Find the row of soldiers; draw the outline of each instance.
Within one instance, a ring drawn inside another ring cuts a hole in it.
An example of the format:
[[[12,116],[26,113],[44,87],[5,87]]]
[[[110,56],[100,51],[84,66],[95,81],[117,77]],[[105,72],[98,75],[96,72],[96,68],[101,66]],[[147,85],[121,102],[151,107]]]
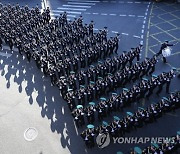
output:
[[[126,53],[125,52],[121,55],[116,57],[111,58],[107,58],[104,62],[100,61],[98,61],[98,65],[94,66],[95,65],[90,65],[90,68],[86,70],[82,70],[76,74],[76,73],[71,71],[70,74],[67,79],[65,78],[61,78],[58,84],[59,87],[63,98],[65,98],[65,94],[67,93],[67,87],[70,89],[75,90],[79,89],[82,85],[87,85],[90,83],[96,82],[97,81],[99,77],[103,77],[108,75],[108,73],[112,73],[113,74],[118,70],[125,68],[126,64],[130,63],[129,64],[129,67],[131,67],[133,61],[136,56],[138,62],[139,60],[140,51],[142,47],[140,44],[140,46],[134,49],[134,48],[130,51]]]
[[[126,64],[130,63],[129,64],[129,68],[130,67],[132,66],[132,62],[136,56],[138,61],[139,60],[140,50],[141,50],[141,46],[139,46],[139,47],[131,49],[132,50],[126,53],[125,52],[121,55],[116,57],[111,58],[107,58],[104,62],[100,61],[98,61],[98,65],[94,66],[95,65],[90,65],[90,68],[86,70],[81,70],[79,73],[75,74],[75,72],[70,72],[70,74],[67,79],[63,82],[62,81],[61,86],[65,86],[62,84],[66,84],[70,90],[71,89],[75,90],[79,89],[80,85],[86,85],[90,83],[90,81],[94,81],[93,82],[97,81],[98,77],[105,76],[107,76],[109,72],[113,74],[118,70],[125,68]]]
[[[85,142],[88,148],[96,146],[95,145],[95,137],[109,134],[111,138],[112,137],[117,137],[122,136],[126,133],[130,131],[139,127],[141,127],[145,124],[143,123],[150,123],[152,122],[163,115],[164,112],[167,112],[171,110],[179,108],[180,106],[179,101],[180,103],[180,92],[174,92],[176,93],[171,93],[169,97],[167,98],[162,98],[161,101],[155,104],[151,104],[149,107],[145,108],[147,109],[139,107],[137,112],[134,113],[134,114],[130,112],[127,112],[127,116],[121,119],[119,117],[115,116],[114,115],[114,120],[108,124],[107,122],[103,121],[102,125],[99,126],[95,128],[93,125],[89,125],[87,126],[92,126],[88,128],[81,133],[81,136]]]
[[[175,72],[172,69],[171,71],[167,73],[163,73],[158,76],[154,76],[154,74],[150,80],[145,79],[144,77],[141,82],[137,85],[138,84],[134,84],[132,88],[129,90],[125,88],[123,90],[119,95],[116,93],[112,93],[112,95],[108,100],[101,98],[100,97],[100,102],[97,104],[93,103],[89,103],[89,106],[85,107],[82,106],[77,108],[73,110],[72,114],[76,123],[77,127],[81,126],[85,124],[85,116],[87,119],[88,124],[93,124],[95,120],[96,114],[97,116],[99,121],[103,121],[102,120],[113,112],[118,111],[131,103],[138,101],[142,98],[148,98],[153,92],[156,87],[158,87],[157,93],[158,95],[161,91],[163,86],[166,84],[166,88],[169,88],[170,83],[173,77]]]
[[[71,110],[76,107],[76,104],[80,105],[80,104],[84,106],[85,104],[85,102],[89,102],[100,97],[100,96],[104,94],[108,94],[110,91],[114,91],[115,89],[119,87],[123,87],[125,85],[130,81],[134,81],[145,75],[150,74],[155,71],[155,65],[157,61],[156,56],[154,56],[154,57],[150,59],[146,58],[142,63],[137,62],[137,63],[130,67],[126,66],[125,67],[124,69],[118,71],[113,75],[114,74],[109,74],[103,78],[101,77],[95,82],[89,84],[88,86],[84,87],[84,86],[78,90],[77,91],[71,90],[65,95],[65,99],[68,102],[70,110]]]
[[[27,6],[23,7],[20,7],[19,4],[11,6],[10,4],[6,5],[0,4],[0,11],[1,15],[0,22],[1,40],[3,39],[5,43],[10,45],[10,50],[15,45],[18,49],[20,54],[25,53],[29,62],[32,56],[35,60],[38,68],[41,68],[45,75],[49,74],[51,78],[51,82],[55,85],[59,86],[60,89],[62,89],[61,81],[65,79],[64,75],[67,77],[71,71],[77,71],[78,64],[82,67],[86,67],[86,61],[89,66],[93,61],[97,61],[99,57],[100,58],[104,58],[114,52],[117,52],[118,46],[118,35],[113,38],[107,39],[107,28],[98,32],[97,34],[93,33],[93,23],[91,22],[89,26],[83,24],[82,16],[80,17],[72,22],[72,21],[67,22],[67,13],[61,14],[59,18],[60,19],[50,20],[50,12],[49,8],[40,13],[38,6],[31,9]],[[132,61],[136,56],[139,62],[139,57],[141,46],[134,49],[126,54],[125,53],[120,57],[116,59],[120,65],[125,65],[128,61],[132,66]],[[77,41],[73,42],[68,39],[73,36],[73,32],[78,33],[78,38],[70,38]],[[115,65],[115,61],[106,62],[109,66],[113,64]],[[65,94],[68,90],[67,89],[71,84],[67,84]],[[87,26],[89,31],[82,35],[86,30]],[[94,42],[90,42],[90,40],[94,40]],[[102,71],[100,72],[106,73]]]
[[[1,16],[0,21],[1,26],[0,29],[1,33],[0,42],[4,40],[6,44],[9,44],[11,51],[14,45],[18,48],[20,54],[25,53],[27,57],[28,61],[30,61],[32,56],[35,60],[38,68],[42,69],[45,75],[50,75],[53,84],[57,83],[59,78],[62,76],[68,76],[71,71],[77,72],[81,68],[83,68],[100,59],[105,58],[113,53],[117,53],[118,47],[119,37],[119,33],[118,35],[107,40],[107,30],[106,26],[102,31],[101,29],[98,33],[94,33],[93,30],[94,25],[93,20],[89,25],[83,24],[83,20],[81,16],[73,21],[67,21],[67,13],[65,12],[60,15],[59,19],[50,20],[50,12],[49,7],[41,13],[38,7],[30,9],[29,10],[29,6],[21,7],[17,4],[16,6],[6,5],[1,4],[0,7]]]
[[[166,154],[174,153],[178,153],[178,149],[180,148],[180,132],[178,131],[176,136],[172,136],[168,139],[162,143],[161,144],[153,143],[149,146],[142,150],[142,154],[161,154],[166,153],[164,154],[168,153]],[[130,154],[136,154],[136,152],[135,151],[131,151]]]

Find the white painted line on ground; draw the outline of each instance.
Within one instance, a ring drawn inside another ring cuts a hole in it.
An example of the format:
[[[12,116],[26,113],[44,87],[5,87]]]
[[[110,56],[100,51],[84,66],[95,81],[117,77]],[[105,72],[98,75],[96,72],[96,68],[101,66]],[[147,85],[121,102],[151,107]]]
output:
[[[42,6],[41,13],[42,13],[45,8],[46,8],[45,3],[44,1],[41,1],[41,8]]]
[[[108,15],[105,13],[101,13],[101,15]]]
[[[120,14],[119,16],[128,16],[126,15]]]
[[[59,14],[53,13],[49,14],[52,16],[59,16]],[[76,15],[67,15],[67,17],[74,17],[75,19]]]
[[[87,6],[77,5],[61,5],[64,7],[72,7],[85,8],[91,8],[91,6]]]
[[[145,27],[144,23],[142,26],[143,30]]]
[[[78,0],[67,0],[70,2],[86,2],[91,3],[92,2],[93,3],[97,3],[101,1],[90,1]]]
[[[50,13],[51,16],[55,18],[55,16],[59,16],[59,14],[55,13]]]
[[[135,15],[127,15],[130,17],[135,17]]]
[[[1,52],[0,51],[0,56],[7,57],[7,58],[12,56],[12,54]]]
[[[147,12],[146,11],[145,16],[147,16]]]
[[[69,14],[81,14],[81,12],[77,12],[69,11],[65,11]],[[52,12],[58,12],[56,13],[60,12],[58,13],[64,13],[64,11],[58,10],[52,10]]]
[[[108,15],[115,16],[116,16],[116,14],[110,14]]]
[[[146,20],[146,17],[144,17],[144,20]]]
[[[91,14],[97,15],[100,13],[93,13]]]
[[[112,31],[112,33],[119,33],[116,31]]]
[[[143,37],[145,36],[141,35],[141,39],[143,39]]]
[[[67,15],[67,17],[74,17],[75,19],[76,15]]]
[[[95,5],[95,3],[85,3],[73,2],[68,2],[68,4],[83,5]]]
[[[130,34],[124,33],[120,33],[123,35],[128,35]]]
[[[93,28],[93,30],[98,31],[98,29],[97,28]]]
[[[90,12],[86,12],[83,14],[92,14]]]
[[[140,36],[134,35],[133,36],[133,37],[141,39],[140,38]]]
[[[53,16],[50,18],[53,19],[53,20],[57,18]]]
[[[144,24],[147,22],[144,20],[143,23]]]
[[[140,44],[143,45],[143,40],[142,41],[141,39]]]
[[[143,28],[141,32],[144,33],[144,29]]]
[[[80,11],[86,11],[86,9],[82,9],[74,8],[65,8],[59,7],[56,9],[63,10],[67,10]]]
[[[126,2],[130,4],[134,2]]]
[[[145,17],[143,16],[137,16],[140,17]]]

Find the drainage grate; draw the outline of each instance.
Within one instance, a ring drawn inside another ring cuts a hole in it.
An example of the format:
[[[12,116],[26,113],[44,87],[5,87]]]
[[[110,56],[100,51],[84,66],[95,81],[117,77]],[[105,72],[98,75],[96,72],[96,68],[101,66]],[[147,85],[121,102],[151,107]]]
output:
[[[37,129],[32,127],[29,127],[29,128],[25,130],[24,135],[25,140],[30,141],[32,141],[37,137],[38,133]]]

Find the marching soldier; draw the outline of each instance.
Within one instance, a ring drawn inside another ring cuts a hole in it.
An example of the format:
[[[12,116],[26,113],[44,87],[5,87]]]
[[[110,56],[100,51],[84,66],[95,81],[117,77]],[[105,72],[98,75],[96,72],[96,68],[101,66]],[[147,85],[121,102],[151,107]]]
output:
[[[159,79],[157,77],[153,75],[150,81],[149,80],[148,89],[148,94],[146,96],[147,100],[153,93],[154,88],[155,89],[158,84],[157,80]]]
[[[170,85],[172,78],[176,76],[175,71],[177,69],[175,69],[171,70],[167,75],[166,84],[166,93],[170,93],[169,92]]]
[[[162,90],[163,86],[166,82],[166,81],[168,78],[167,79],[167,75],[164,71],[158,78],[158,81],[157,79],[159,89],[158,90],[156,93],[158,96],[159,94]]]
[[[119,35],[121,34],[117,33],[116,36],[116,38],[115,36],[113,40],[114,42],[114,51],[117,55],[118,54],[117,51],[118,51],[119,43]]]
[[[138,61],[140,61],[140,53],[142,49],[143,45],[141,44],[140,43],[139,47],[136,48],[135,53],[137,60]]]
[[[2,38],[0,36],[0,48],[2,51],[2,45],[3,41],[2,43]]]

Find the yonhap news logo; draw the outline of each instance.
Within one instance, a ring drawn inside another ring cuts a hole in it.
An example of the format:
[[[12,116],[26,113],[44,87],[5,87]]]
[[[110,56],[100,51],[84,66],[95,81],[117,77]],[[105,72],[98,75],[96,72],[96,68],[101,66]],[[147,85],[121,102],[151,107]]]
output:
[[[110,143],[110,137],[109,133],[101,133],[103,134],[99,134],[96,138],[96,142],[99,148],[103,148],[109,145]]]
[[[175,142],[175,138],[171,137],[112,137],[113,143],[116,144],[145,144],[149,142],[150,143],[155,143],[159,144],[166,143],[173,143]],[[96,138],[96,142],[99,148],[104,148],[108,146],[110,144],[111,140],[109,133],[106,132],[106,133],[99,134]]]

